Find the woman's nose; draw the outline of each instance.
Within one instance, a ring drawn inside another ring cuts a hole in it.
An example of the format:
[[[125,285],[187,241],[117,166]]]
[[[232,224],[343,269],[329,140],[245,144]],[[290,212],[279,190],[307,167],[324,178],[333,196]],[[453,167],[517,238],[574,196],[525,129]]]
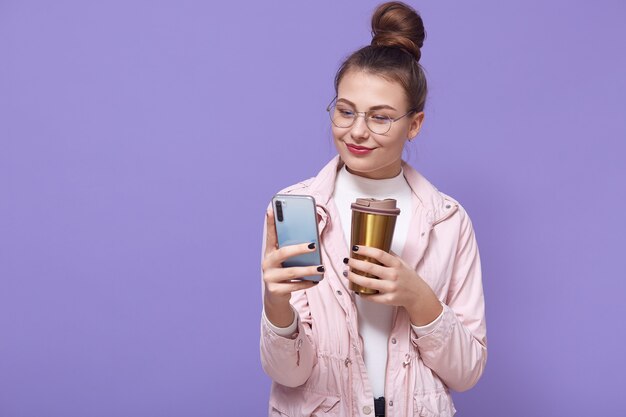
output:
[[[362,137],[367,137],[369,131],[365,120],[365,116],[361,115],[357,115],[356,120],[355,120],[350,132],[353,139],[364,138]]]

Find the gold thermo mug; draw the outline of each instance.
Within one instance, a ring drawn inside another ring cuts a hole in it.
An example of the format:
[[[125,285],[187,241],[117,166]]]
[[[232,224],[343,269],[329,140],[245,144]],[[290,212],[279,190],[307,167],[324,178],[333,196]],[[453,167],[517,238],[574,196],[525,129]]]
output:
[[[401,210],[396,207],[396,199],[390,199],[379,200],[370,198],[357,198],[356,202],[351,204],[352,213],[351,230],[351,246],[358,245],[373,247],[389,252],[391,247],[396,220]],[[358,294],[374,294],[379,291],[363,287],[350,281],[350,289]],[[351,252],[351,256],[356,259],[364,260],[381,265],[377,260]],[[352,268],[352,272],[371,278],[379,278],[375,276]]]

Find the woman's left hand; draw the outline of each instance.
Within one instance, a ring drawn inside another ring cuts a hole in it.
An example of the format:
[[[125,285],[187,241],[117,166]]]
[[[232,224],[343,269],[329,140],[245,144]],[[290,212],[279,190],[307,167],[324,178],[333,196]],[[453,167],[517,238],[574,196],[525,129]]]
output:
[[[361,296],[371,301],[391,305],[404,307],[407,311],[413,325],[422,326],[431,322],[438,317],[443,308],[439,300],[427,283],[397,255],[392,252],[388,253],[376,248],[365,246],[358,246],[353,252],[359,255],[371,258],[381,262],[382,266],[374,263],[349,257],[347,264],[350,268],[376,276],[380,279],[366,277],[351,271],[345,271],[344,275],[351,281],[361,286],[379,291],[379,294],[362,294]]]

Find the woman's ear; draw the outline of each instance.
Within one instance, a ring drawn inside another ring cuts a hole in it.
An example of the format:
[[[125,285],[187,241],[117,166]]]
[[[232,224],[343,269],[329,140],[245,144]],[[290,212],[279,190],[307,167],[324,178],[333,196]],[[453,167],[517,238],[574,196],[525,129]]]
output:
[[[408,139],[412,139],[418,134],[421,129],[425,115],[423,111],[416,114],[411,118],[411,122],[409,126]]]

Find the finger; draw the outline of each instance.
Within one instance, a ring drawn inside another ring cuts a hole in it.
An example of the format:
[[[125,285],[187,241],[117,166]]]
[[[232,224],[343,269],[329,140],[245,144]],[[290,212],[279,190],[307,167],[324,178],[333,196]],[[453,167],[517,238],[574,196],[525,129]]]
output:
[[[310,252],[314,252],[317,246],[313,243],[306,243],[292,245],[288,245],[272,251],[266,255],[262,263],[263,270],[267,270],[273,268],[282,268],[282,263],[286,260],[292,257]]]
[[[319,270],[320,266],[309,266],[305,267],[292,267],[282,268],[284,267],[270,269],[265,272],[263,277],[266,282],[271,282],[276,283],[287,282],[309,276],[323,276],[324,272],[322,265],[322,270]]]
[[[362,298],[375,303],[390,305],[394,305],[388,294],[382,293],[379,293],[375,294],[359,294]]]
[[[273,250],[277,249],[277,239],[275,225],[274,216],[272,208],[269,208],[266,214],[266,241],[265,254],[266,256]]]
[[[395,258],[398,263],[406,266],[406,265],[402,257],[394,252],[390,250],[389,253],[391,256]]]
[[[390,268],[386,267],[364,260],[354,258],[350,258],[347,265],[356,270],[373,275],[381,279],[393,279],[389,272],[394,271]]]
[[[391,267],[400,266],[399,259],[388,253],[380,249],[372,247],[364,246],[358,246],[354,245],[352,249],[352,253],[357,253],[360,255],[373,258],[377,260],[386,266]]]
[[[272,286],[268,287],[268,291],[272,292],[273,294],[280,295],[287,295],[292,293],[296,291],[308,289],[314,287],[318,285],[318,281],[298,281],[300,282],[286,283],[272,284]]]
[[[366,277],[351,271],[344,271],[344,275],[352,282],[356,284],[370,289],[377,290],[384,293],[389,289],[389,285],[388,281],[372,278]]]
[[[289,258],[311,252],[313,252],[317,249],[315,243],[311,242],[306,242],[301,244],[287,245],[280,248],[272,254],[272,261],[279,263],[283,262]]]

